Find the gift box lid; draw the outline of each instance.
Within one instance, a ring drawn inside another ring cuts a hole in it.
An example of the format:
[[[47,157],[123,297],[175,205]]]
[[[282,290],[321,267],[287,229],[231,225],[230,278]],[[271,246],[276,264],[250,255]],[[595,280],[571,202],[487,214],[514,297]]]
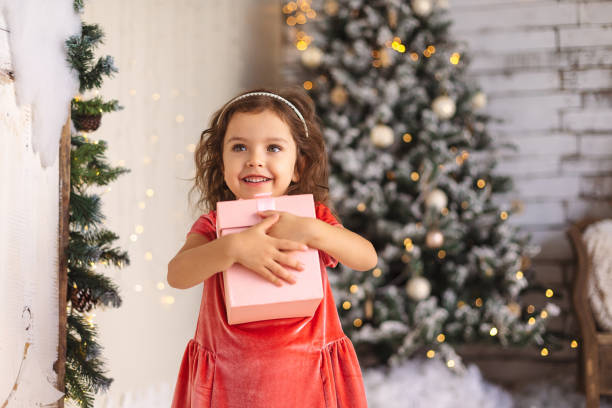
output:
[[[312,194],[288,195],[273,197],[268,193],[263,193],[252,199],[242,199],[217,202],[217,219],[216,228],[218,237],[222,229],[248,227],[260,223],[263,219],[256,213],[260,211],[273,210],[287,212],[296,215],[306,217],[315,218],[314,198]]]

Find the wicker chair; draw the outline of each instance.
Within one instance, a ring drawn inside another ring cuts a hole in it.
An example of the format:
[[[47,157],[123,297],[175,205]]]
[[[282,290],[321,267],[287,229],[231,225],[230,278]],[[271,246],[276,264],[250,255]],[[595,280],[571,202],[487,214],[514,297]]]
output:
[[[587,281],[590,277],[592,264],[582,237],[587,227],[601,219],[587,218],[570,227],[568,234],[573,245],[577,261],[577,269],[574,275],[572,299],[581,337],[580,351],[578,365],[578,382],[580,389],[586,394],[586,408],[599,408],[600,395],[612,395],[612,332],[602,332],[595,321],[587,293]]]

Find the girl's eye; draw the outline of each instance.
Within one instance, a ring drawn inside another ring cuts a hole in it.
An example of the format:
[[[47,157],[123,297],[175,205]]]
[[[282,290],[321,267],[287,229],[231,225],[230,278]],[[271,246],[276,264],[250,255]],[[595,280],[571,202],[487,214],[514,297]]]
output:
[[[276,145],[271,145],[270,144],[269,149],[279,149],[277,150],[272,150],[275,152],[281,151],[283,149],[280,146]]]
[[[246,146],[242,144],[234,144],[236,145],[232,146],[232,151],[243,151],[241,150],[246,149]]]

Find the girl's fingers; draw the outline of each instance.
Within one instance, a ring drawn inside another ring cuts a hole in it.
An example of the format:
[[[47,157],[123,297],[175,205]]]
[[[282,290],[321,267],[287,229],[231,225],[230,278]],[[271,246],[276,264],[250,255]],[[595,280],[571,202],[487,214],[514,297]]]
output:
[[[261,276],[268,280],[277,286],[282,286],[282,283],[280,279],[273,273],[265,267],[263,267],[259,272]]]
[[[282,266],[275,262],[274,263],[267,265],[266,264],[266,268],[270,270],[272,272],[277,276],[282,278],[292,284],[296,283],[296,281],[292,274],[285,270]]]
[[[304,265],[299,261],[293,257],[289,256],[288,254],[280,253],[277,256],[276,260],[283,264],[293,268],[301,271],[302,270],[304,269]]]
[[[277,220],[278,222],[279,216],[276,214],[274,214],[264,219],[259,223],[255,225],[257,226],[255,227],[263,229],[265,231],[271,227]]]
[[[277,249],[282,250],[290,251],[295,250],[302,251],[307,250],[309,249],[307,245],[295,241],[284,239],[278,239],[277,242]]]

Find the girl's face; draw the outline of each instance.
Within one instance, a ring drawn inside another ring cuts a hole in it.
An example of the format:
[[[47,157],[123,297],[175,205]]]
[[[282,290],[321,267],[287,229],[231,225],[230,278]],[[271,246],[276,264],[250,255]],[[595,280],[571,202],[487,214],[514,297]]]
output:
[[[296,163],[297,155],[297,147],[290,130],[289,126],[272,111],[265,110],[258,113],[250,113],[238,112],[232,115],[224,136],[222,157],[224,180],[229,188],[237,198],[245,199],[254,198],[254,194],[271,192],[273,197],[285,194],[291,181],[298,182],[298,176]]]

